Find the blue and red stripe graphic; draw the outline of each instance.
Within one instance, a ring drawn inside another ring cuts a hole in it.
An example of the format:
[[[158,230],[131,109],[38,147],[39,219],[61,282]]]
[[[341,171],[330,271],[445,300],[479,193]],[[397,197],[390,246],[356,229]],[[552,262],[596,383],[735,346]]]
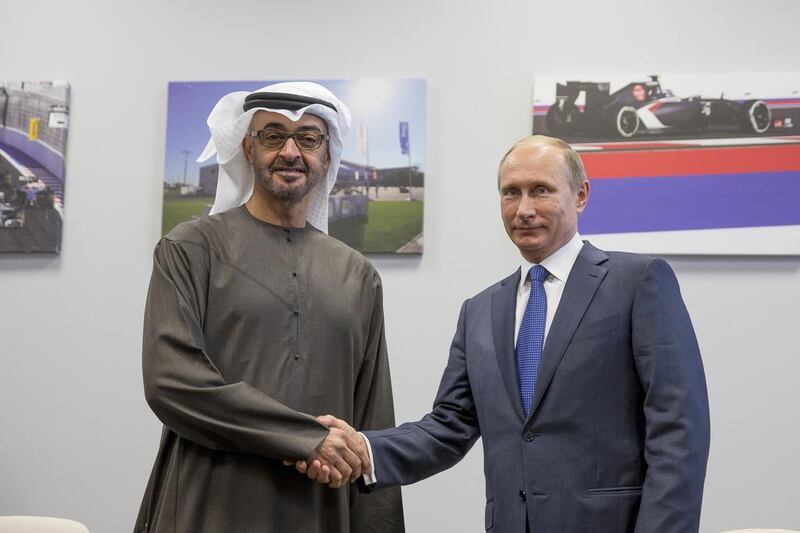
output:
[[[579,219],[580,233],[585,234],[618,233],[793,225],[800,225],[800,141],[791,143],[709,147],[679,146],[668,143],[611,143],[606,145],[574,146],[579,150],[591,183],[590,203]]]

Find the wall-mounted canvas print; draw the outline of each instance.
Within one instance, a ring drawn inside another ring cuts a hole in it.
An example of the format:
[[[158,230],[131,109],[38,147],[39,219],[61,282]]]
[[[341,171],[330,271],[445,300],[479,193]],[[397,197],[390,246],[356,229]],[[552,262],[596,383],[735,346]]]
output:
[[[65,153],[69,120],[69,84],[57,81],[0,81],[0,253],[10,254],[29,253],[56,253],[60,252],[64,209]]]
[[[535,77],[532,133],[560,137],[581,154],[591,184],[590,203],[580,218],[579,231],[604,247],[663,254],[800,254],[800,73],[763,74],[687,74],[590,76],[584,75]]]
[[[426,81],[421,79],[359,79],[355,80],[311,80],[326,87],[348,106],[352,115],[352,125],[344,141],[343,155],[336,182],[329,200],[329,233],[362,253],[383,254],[421,254],[423,249],[423,207],[425,176],[426,112]],[[194,217],[207,216],[214,200],[219,169],[215,161],[195,162],[209,140],[209,131],[205,121],[220,97],[234,91],[252,91],[283,80],[269,81],[226,81],[170,82],[168,88],[166,155],[164,178],[162,233],[167,234],[176,224]]]

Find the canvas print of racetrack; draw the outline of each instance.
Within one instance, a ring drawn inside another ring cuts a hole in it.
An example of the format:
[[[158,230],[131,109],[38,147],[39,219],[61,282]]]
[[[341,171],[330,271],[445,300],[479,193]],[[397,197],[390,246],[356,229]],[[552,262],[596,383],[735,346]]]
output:
[[[329,233],[362,253],[379,254],[421,254],[423,250],[423,208],[425,173],[426,115],[426,81],[421,79],[361,79],[357,80],[312,80],[326,87],[348,106],[352,114],[352,126],[344,141],[343,156],[336,183],[329,200]],[[164,174],[162,233],[166,234],[180,222],[208,214],[215,197],[218,172],[218,165],[212,160],[199,164],[195,162],[207,143],[209,135],[206,119],[217,101],[225,94],[235,91],[251,91],[282,80],[261,81],[169,82],[165,169]]]
[[[0,254],[56,253],[60,251],[64,209],[65,155],[69,112],[69,85],[64,82],[46,81],[28,82],[20,81],[6,82],[0,81]]]
[[[544,76],[534,78],[533,133],[559,137],[570,143],[582,157],[591,185],[590,201],[579,222],[579,232],[601,246],[648,253],[677,254],[800,254],[800,73],[775,74],[659,74],[620,76]]]

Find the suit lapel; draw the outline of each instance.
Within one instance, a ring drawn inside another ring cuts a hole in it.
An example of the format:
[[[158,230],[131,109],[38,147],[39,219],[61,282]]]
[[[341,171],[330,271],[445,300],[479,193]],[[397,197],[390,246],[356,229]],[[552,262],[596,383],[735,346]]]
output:
[[[542,354],[542,359],[528,420],[536,411],[553,378],[555,372],[576,329],[592,300],[597,289],[607,273],[608,269],[599,265],[609,259],[605,253],[586,242],[580,252],[570,273],[548,334]]]
[[[514,351],[514,333],[517,290],[520,278],[520,272],[518,269],[515,273],[501,281],[501,288],[492,295],[492,330],[496,355],[503,379],[512,404],[515,408],[518,417],[522,420],[523,414],[517,379]]]

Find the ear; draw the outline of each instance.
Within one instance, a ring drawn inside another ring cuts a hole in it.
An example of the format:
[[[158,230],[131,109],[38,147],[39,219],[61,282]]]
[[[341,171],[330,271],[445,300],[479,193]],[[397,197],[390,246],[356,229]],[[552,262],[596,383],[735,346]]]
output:
[[[248,162],[252,164],[254,159],[253,152],[253,144],[252,140],[253,138],[246,134],[242,141],[242,146],[244,154]]]
[[[590,185],[588,180],[585,180],[581,185],[577,192],[576,203],[576,210],[578,214],[582,213],[586,206],[588,202],[590,190]]]

